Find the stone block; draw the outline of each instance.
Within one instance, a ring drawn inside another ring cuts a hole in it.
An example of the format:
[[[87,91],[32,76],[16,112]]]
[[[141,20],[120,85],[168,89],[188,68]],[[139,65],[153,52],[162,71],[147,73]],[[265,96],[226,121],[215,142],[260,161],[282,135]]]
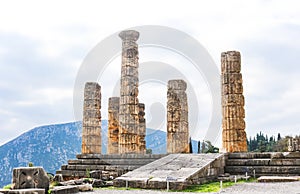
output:
[[[294,177],[280,176],[262,176],[258,178],[257,181],[260,182],[291,182],[298,181],[298,177]]]
[[[49,179],[47,174],[42,167],[21,167],[19,168],[14,168],[13,171],[13,179],[14,189],[19,189],[38,188],[42,188],[47,192],[49,188]]]
[[[82,185],[77,185],[78,190],[81,192],[93,191],[93,188],[91,184],[84,184]]]
[[[245,129],[246,125],[245,120],[244,122],[244,118],[240,117],[235,117],[237,118],[224,118],[222,122],[222,126],[223,130],[228,130],[226,129],[230,130],[230,129],[234,130]]]
[[[0,194],[9,194],[7,193],[11,190],[7,189],[0,189]]]
[[[240,73],[223,73],[221,77],[222,81],[222,84],[228,84],[241,83],[243,82],[242,78],[242,74]]]
[[[222,87],[222,95],[235,94],[243,94],[243,87],[242,83],[235,83],[231,84],[223,84]]]
[[[228,106],[223,106],[222,109],[223,117],[226,118],[237,118],[235,117],[241,118],[245,118],[245,111],[243,106],[239,105],[232,105]]]
[[[244,96],[241,94],[229,94],[225,95],[222,95],[222,106],[226,106],[237,105],[244,106]]]
[[[97,188],[99,188],[105,186],[104,182],[100,179],[94,179],[92,185],[92,187]]]

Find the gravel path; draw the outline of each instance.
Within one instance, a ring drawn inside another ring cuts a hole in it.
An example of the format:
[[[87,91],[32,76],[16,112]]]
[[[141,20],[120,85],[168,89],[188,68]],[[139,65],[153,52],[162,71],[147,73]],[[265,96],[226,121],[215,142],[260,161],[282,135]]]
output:
[[[237,184],[231,187],[225,189],[220,193],[233,194],[300,194],[300,181],[296,181],[298,182],[280,183],[249,183]],[[165,194],[168,192],[164,191],[142,190],[97,190],[93,192],[86,192],[83,194],[131,194],[135,193],[142,194]],[[178,194],[187,194],[189,193],[177,192],[175,193]]]

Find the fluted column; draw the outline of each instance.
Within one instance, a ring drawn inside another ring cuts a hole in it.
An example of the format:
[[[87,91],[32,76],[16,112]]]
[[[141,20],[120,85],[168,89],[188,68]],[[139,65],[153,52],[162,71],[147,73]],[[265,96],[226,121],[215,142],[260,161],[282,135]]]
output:
[[[145,154],[146,152],[146,144],[145,140],[146,130],[146,121],[144,117],[145,115],[145,104],[141,103],[138,104],[139,108],[139,126],[138,135],[139,153],[141,154]]]
[[[108,154],[118,154],[119,152],[119,110],[119,104],[120,98],[118,97],[111,97],[110,99],[109,97],[108,110]]]
[[[139,67],[138,58],[138,46],[136,42],[139,37],[139,32],[132,30],[128,30],[126,31],[122,31],[119,35],[122,40],[122,54],[121,77],[120,97],[119,120],[119,154],[128,153],[139,153],[139,140],[138,136],[139,124],[139,117],[138,115],[139,111],[138,102],[138,81],[139,83],[138,74],[138,65]]]
[[[222,135],[223,149],[227,152],[246,152],[247,150],[246,134],[245,129],[245,124],[244,117],[245,119],[244,103],[242,74],[240,73],[241,69],[241,57],[239,52],[235,51],[230,51],[226,52],[223,52],[221,56],[221,69],[222,91],[222,129],[223,127]]]
[[[186,90],[187,86],[186,82],[182,80],[168,80],[167,103],[167,153],[189,153],[189,138],[188,117],[188,107]]]
[[[101,99],[101,88],[99,84],[97,83],[91,82],[87,82],[85,85],[84,95],[83,118],[82,126],[83,130],[82,135],[82,154],[101,154]]]

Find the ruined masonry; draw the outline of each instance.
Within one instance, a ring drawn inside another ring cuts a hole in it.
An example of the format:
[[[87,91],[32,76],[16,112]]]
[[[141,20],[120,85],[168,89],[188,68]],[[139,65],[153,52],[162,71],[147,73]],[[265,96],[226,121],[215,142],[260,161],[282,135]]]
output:
[[[187,85],[185,81],[181,80],[168,80],[167,103],[167,153],[189,153],[189,138],[188,117],[188,111],[187,96],[186,92]]]
[[[122,31],[119,35],[122,40],[122,54],[121,77],[120,97],[119,118],[119,154],[132,153],[145,153],[145,149],[141,149],[144,143],[144,134],[139,134],[140,130],[139,113],[138,88],[139,83],[138,74],[138,65],[139,67],[138,58],[138,46],[136,42],[139,37],[139,32],[132,30],[128,30],[126,31]]]
[[[139,153],[145,153],[146,147],[145,134],[146,136],[146,119],[144,118],[145,114],[145,104],[141,103],[138,104],[139,108],[139,115],[138,113],[139,119],[139,131],[138,131]]]
[[[107,149],[108,154],[118,154],[119,152],[119,110],[119,104],[120,98],[118,97],[111,97],[110,99],[109,97],[108,112],[108,151]]]
[[[241,57],[239,52],[235,51],[230,51],[226,52],[223,52],[221,56],[221,71],[222,93],[222,127],[223,129],[222,134],[223,148],[227,152],[246,152],[247,148],[245,126],[244,118],[245,118],[243,90],[241,68]]]
[[[197,184],[202,184],[209,181],[216,180],[219,175],[224,173],[225,160],[223,159],[225,158],[223,154],[215,153],[217,154],[170,154],[160,159],[125,174],[119,177],[114,180],[114,186],[119,187],[125,187],[127,182],[128,186],[133,188],[162,189],[167,189],[167,183],[169,180],[169,188],[172,190],[181,190],[186,188],[187,186]]]
[[[101,110],[100,112],[101,106],[101,88],[99,84],[97,83],[91,82],[87,82],[85,85],[84,95],[83,118],[82,129],[83,127],[82,140],[82,154],[100,154],[101,152]]]

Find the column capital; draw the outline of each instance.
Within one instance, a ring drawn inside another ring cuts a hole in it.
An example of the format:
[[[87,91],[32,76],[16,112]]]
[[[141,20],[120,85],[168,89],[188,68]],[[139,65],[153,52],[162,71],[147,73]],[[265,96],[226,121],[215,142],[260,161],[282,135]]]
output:
[[[124,41],[126,40],[130,40],[137,41],[139,37],[139,32],[134,30],[124,30],[126,31],[122,31],[119,33],[119,37]]]

